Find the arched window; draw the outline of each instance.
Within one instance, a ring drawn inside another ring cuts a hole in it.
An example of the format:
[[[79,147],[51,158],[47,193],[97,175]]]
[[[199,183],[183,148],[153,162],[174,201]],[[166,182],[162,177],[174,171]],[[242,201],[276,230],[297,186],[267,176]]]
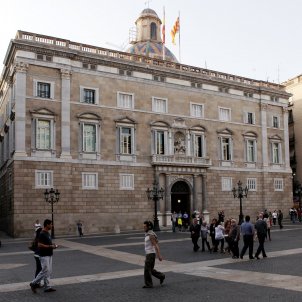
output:
[[[151,40],[157,40],[157,27],[155,23],[153,21],[151,24],[151,30],[150,37],[151,35]]]

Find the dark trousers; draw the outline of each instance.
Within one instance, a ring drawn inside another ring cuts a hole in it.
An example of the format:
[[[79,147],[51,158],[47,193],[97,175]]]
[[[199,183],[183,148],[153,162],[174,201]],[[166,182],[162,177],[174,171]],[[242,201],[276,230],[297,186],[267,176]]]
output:
[[[249,258],[253,258],[253,235],[244,235],[243,237],[244,245],[241,251],[240,256],[241,257],[243,257],[248,247],[249,249]]]
[[[196,252],[200,247],[198,245],[198,241],[199,237],[195,236],[194,236],[190,239],[192,239],[193,246],[193,250]]]
[[[202,251],[205,251],[205,243],[209,251],[211,251],[210,245],[207,239],[208,238],[202,238]]]
[[[239,250],[238,241],[230,240],[229,246],[230,246],[231,251],[233,254],[233,256],[238,257],[239,257]]]
[[[164,274],[154,269],[155,263],[155,257],[156,257],[155,253],[150,253],[152,254],[146,254],[144,272],[144,277],[145,285],[148,286],[153,286],[152,277],[152,275],[157,278],[160,279],[164,278],[165,276]]]
[[[260,234],[256,235],[258,236],[259,245],[255,255],[255,257],[258,257],[262,251],[263,258],[264,257],[266,257],[266,253],[264,249],[265,235],[266,234]]]

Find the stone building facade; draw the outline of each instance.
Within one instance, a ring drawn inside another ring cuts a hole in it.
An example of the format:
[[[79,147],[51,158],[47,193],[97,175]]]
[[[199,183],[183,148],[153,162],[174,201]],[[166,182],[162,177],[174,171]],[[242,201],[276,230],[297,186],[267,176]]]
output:
[[[137,22],[149,27],[153,33],[146,39],[142,37],[133,43],[149,42],[148,56],[139,52],[142,48],[132,48],[131,52],[121,52],[28,32],[19,31],[8,47],[0,83],[0,185],[0,228],[15,237],[32,234],[33,222],[38,218],[42,220],[50,215],[50,205],[44,201],[44,190],[52,188],[60,190],[60,200],[54,207],[55,234],[74,234],[77,220],[83,221],[86,234],[106,231],[140,229],[143,220],[153,218],[155,205],[147,199],[146,191],[156,180],[165,191],[163,200],[158,201],[158,214],[161,225],[169,225],[171,211],[185,211],[191,214],[195,210],[202,211],[207,219],[217,216],[217,211],[223,209],[227,217],[239,217],[239,200],[233,197],[232,190],[239,180],[250,189],[248,196],[243,202],[243,213],[255,217],[258,211],[277,208],[286,211],[291,204],[292,182],[289,160],[288,121],[287,105],[289,96],[283,86],[178,63],[173,55],[162,61],[155,45],[164,47],[158,34],[160,21],[155,12],[149,9],[143,11],[139,19],[146,18],[147,22]]]

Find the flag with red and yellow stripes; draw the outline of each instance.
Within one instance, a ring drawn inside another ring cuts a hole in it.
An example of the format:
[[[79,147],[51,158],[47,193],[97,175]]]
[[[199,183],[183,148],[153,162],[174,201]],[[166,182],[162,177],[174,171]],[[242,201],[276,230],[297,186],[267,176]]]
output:
[[[175,42],[175,37],[178,32],[179,34],[180,26],[180,22],[179,17],[178,17],[171,31],[172,41],[172,42],[175,46],[176,43]]]

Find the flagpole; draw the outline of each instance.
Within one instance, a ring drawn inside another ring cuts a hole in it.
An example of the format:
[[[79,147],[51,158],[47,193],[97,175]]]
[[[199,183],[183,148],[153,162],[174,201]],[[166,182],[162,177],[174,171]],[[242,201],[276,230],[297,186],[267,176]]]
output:
[[[180,36],[180,10],[179,12],[179,61],[181,64],[181,51]]]
[[[163,35],[163,39],[162,50],[163,60],[165,60],[165,5],[163,8],[163,29],[162,31]]]

